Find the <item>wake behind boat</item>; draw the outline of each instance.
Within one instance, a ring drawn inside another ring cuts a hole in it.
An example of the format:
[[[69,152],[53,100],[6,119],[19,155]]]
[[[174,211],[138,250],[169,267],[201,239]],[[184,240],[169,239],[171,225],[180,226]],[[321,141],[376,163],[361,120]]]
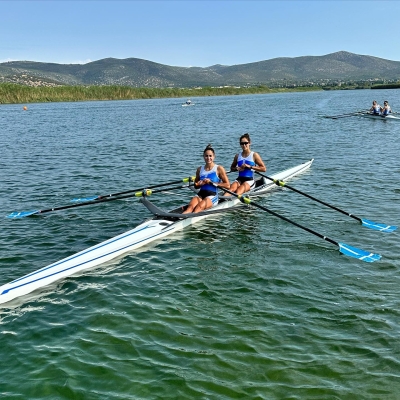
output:
[[[240,206],[240,199],[234,196],[225,198],[221,196],[218,204],[211,209],[196,215],[190,214],[180,216],[185,207],[178,208],[169,213],[161,212],[157,207],[152,209],[151,204],[148,200],[144,199],[146,206],[156,214],[153,218],[144,222],[133,229],[73,255],[24,276],[0,287],[0,304],[6,303],[65,278],[96,267],[106,262],[121,256],[145,245],[174,233],[213,215],[217,212],[221,212]],[[309,169],[313,161],[312,160],[275,174],[270,177],[279,181],[287,180]],[[257,182],[256,187],[249,193],[252,197],[262,195],[276,187],[276,183],[261,177]]]

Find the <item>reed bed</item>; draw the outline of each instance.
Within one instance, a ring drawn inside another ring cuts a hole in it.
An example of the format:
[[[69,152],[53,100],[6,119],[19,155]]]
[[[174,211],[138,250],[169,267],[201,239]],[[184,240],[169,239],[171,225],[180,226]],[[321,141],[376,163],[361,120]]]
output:
[[[309,91],[322,90],[315,87],[295,88],[269,88],[265,86],[243,87],[244,88],[230,87],[219,87],[215,88],[211,87],[197,88],[137,88],[122,86],[76,86],[34,87],[8,83],[4,83],[0,85],[0,104],[38,103],[45,102],[68,102],[85,101],[108,100],[122,100],[139,99],[192,97],[207,96],[234,95],[249,94],[259,94],[283,92],[304,91]]]
[[[400,82],[392,84],[379,84],[373,85],[372,84],[371,89],[399,89],[400,87]]]

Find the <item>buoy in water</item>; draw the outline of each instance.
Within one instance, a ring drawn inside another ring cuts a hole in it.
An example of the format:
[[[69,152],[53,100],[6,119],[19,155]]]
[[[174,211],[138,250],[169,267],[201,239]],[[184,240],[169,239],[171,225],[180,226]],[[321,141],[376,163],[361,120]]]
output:
[[[25,110],[29,109],[25,106],[23,108],[23,110],[27,111]]]

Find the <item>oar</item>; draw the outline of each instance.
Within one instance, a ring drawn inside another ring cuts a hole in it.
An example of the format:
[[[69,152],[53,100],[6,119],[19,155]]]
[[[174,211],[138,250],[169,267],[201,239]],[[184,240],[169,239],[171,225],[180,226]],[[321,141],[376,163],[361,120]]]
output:
[[[230,190],[220,187],[217,187],[220,189],[231,194],[239,199],[242,203],[254,206],[298,227],[308,232],[317,236],[322,239],[327,241],[334,245],[338,246],[340,252],[348,256],[367,262],[373,262],[378,260],[382,257],[379,254],[373,253],[351,246],[344,243],[340,243],[334,240],[311,229],[301,225],[271,210],[259,204],[254,202],[247,197],[242,195],[238,195]]]
[[[90,205],[106,202],[117,200],[120,200],[132,197],[139,197],[143,196],[143,191],[138,191],[138,192],[122,196],[112,197],[108,197],[102,198],[98,200],[94,200],[80,203],[69,205],[46,209],[40,210],[14,212],[8,215],[7,218],[21,218],[31,216],[31,215],[42,214],[50,212],[63,210]],[[182,185],[174,187],[152,191],[153,190],[144,189],[145,192],[153,193],[162,192],[166,190],[181,189],[179,188],[188,187],[187,185]]]
[[[334,206],[316,198],[293,187],[288,185],[284,182],[279,180],[274,179],[268,176],[257,171],[253,171],[261,176],[268,179],[272,181],[277,185],[281,187],[285,187],[311,199],[330,208],[340,212],[343,214],[348,216],[360,222],[364,226],[368,228],[384,232],[391,232],[397,229],[397,226],[392,226],[382,223],[378,223],[365,219],[360,218],[354,215]]]
[[[186,183],[190,182],[195,180],[195,177],[188,177],[179,180],[160,184],[156,184],[156,185],[133,189],[121,192],[113,193],[105,195],[97,195],[84,198],[75,198],[70,201],[73,202],[88,202],[96,200],[104,199],[105,198],[119,196],[124,195],[130,193],[137,192],[146,189],[152,189],[169,185],[181,183],[181,182]]]
[[[324,116],[324,118],[336,119],[349,117],[351,116],[355,116],[362,112],[365,112],[363,111],[356,111],[356,112],[345,114],[333,116]]]

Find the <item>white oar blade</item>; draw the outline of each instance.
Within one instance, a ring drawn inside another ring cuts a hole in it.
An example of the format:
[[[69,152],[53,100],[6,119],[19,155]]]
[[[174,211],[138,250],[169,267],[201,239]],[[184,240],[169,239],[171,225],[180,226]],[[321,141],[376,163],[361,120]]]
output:
[[[397,226],[392,226],[385,224],[381,223],[377,223],[366,219],[362,219],[362,225],[368,228],[384,232],[392,232],[397,229]]]
[[[93,197],[81,198],[75,198],[71,200],[71,202],[78,203],[83,202],[87,202],[96,200],[99,196],[91,196]]]
[[[339,243],[339,248],[340,252],[348,256],[359,259],[359,260],[367,262],[373,262],[378,260],[381,259],[381,255],[374,253],[369,252],[352,246],[343,243]]]
[[[6,217],[8,218],[21,218],[29,216],[35,214],[39,212],[39,210],[35,210],[33,211],[29,211],[13,212]]]

